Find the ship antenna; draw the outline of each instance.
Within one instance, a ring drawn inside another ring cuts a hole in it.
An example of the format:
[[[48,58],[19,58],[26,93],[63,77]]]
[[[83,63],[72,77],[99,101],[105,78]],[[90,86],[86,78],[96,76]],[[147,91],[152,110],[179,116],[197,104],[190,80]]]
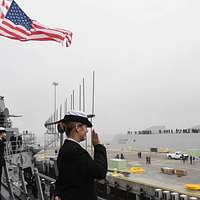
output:
[[[94,111],[95,107],[95,71],[93,71],[93,75],[92,90],[92,113],[93,117],[94,115],[95,109]],[[92,127],[91,130],[91,155],[93,155],[92,139]],[[91,119],[91,124],[92,122],[92,117]]]

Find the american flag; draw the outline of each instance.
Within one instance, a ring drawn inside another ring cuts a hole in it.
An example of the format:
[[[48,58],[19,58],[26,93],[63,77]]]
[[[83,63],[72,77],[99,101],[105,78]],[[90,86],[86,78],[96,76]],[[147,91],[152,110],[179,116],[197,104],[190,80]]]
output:
[[[63,44],[67,46],[67,47],[71,44],[72,36],[72,32],[62,29],[54,28],[50,28],[43,25],[42,25],[36,21],[29,18],[22,10],[17,4],[14,0],[0,0],[0,35],[8,38],[23,41],[35,40],[40,41],[55,41]]]

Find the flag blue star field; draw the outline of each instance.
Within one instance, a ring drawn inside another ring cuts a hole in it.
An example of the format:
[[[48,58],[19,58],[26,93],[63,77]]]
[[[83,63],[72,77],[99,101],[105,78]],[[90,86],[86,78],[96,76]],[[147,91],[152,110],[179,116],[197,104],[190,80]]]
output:
[[[72,32],[62,29],[54,28],[50,28],[43,25],[42,25],[36,21],[29,18],[22,10],[17,4],[14,0],[0,0],[0,35],[8,38],[17,40],[22,41],[36,40],[37,41],[55,41],[63,44],[68,47],[71,43],[72,37]]]

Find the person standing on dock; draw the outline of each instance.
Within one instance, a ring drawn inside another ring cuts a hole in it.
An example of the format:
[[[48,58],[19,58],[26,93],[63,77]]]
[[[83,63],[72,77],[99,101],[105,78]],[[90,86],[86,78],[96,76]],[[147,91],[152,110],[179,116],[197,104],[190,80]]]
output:
[[[56,195],[55,200],[81,200],[79,199],[88,200],[97,200],[95,189],[95,179],[105,179],[107,172],[107,160],[106,149],[100,142],[98,135],[93,129],[92,134],[92,143],[94,147],[94,160],[85,149],[81,147],[80,142],[86,140],[86,135],[88,131],[87,128],[92,126],[91,122],[89,121],[86,113],[80,112],[68,112],[63,119],[57,122],[58,126],[58,131],[61,133],[65,132],[67,137],[63,145],[60,150],[58,155],[57,162],[58,170],[59,174],[56,181],[55,188]]]
[[[4,127],[0,127],[0,192],[1,194],[1,184],[2,170],[3,166],[5,166],[4,150],[5,144],[4,145],[4,141],[6,138],[6,131]],[[0,194],[0,199],[1,199],[1,195]]]
[[[122,152],[120,155],[120,159],[125,159],[124,155],[123,154]]]
[[[151,164],[151,156],[149,156],[148,159],[148,164]]]
[[[149,158],[150,157],[146,156],[146,165],[149,164]]]
[[[193,164],[195,164],[195,156],[193,156],[192,159],[193,160]]]
[[[193,162],[193,158],[191,154],[190,156],[190,163],[192,166]]]

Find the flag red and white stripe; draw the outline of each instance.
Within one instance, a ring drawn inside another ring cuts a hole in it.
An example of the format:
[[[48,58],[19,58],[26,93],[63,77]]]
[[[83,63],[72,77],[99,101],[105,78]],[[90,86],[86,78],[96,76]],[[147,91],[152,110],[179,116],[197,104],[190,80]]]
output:
[[[7,13],[8,10],[10,5],[10,1],[2,0],[1,4],[0,5],[0,19],[3,19],[4,18],[6,13]]]
[[[34,20],[32,20],[24,13],[22,14],[25,14],[25,19],[22,20],[30,20],[28,21],[31,25],[31,26],[29,30],[25,27],[23,23],[19,24],[16,24],[15,18],[14,20],[9,20],[9,18],[5,18],[8,16],[6,16],[7,12],[11,12],[11,11],[9,11],[11,3],[7,0],[2,0],[1,4],[0,5],[0,16],[1,14],[0,21],[0,35],[8,38],[23,41],[35,40],[38,41],[55,41],[63,44],[68,47],[71,43],[72,37],[72,32],[63,29],[55,28],[50,28],[41,24]],[[12,12],[16,12],[16,6],[15,9],[12,9]],[[20,9],[16,3],[14,2],[17,7],[17,9],[19,8]],[[15,15],[18,14],[18,9]]]

